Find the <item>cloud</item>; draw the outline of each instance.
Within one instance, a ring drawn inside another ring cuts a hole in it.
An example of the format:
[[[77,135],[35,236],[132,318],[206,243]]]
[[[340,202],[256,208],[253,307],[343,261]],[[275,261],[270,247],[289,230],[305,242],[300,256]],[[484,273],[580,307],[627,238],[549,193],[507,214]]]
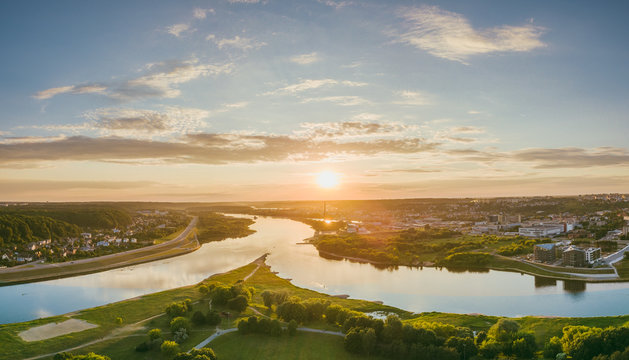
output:
[[[386,139],[374,138],[350,141],[330,137],[318,138],[311,134],[306,136],[297,134],[292,135],[242,134],[226,133],[197,133],[184,135],[176,141],[156,141],[144,139],[133,139],[117,137],[99,137],[74,136],[57,140],[42,142],[20,142],[8,144],[0,144],[0,164],[11,166],[50,161],[109,161],[143,163],[188,163],[211,164],[293,161],[316,161],[333,157],[372,156],[384,154],[413,154],[432,150],[437,146],[418,137]]]
[[[307,79],[303,80],[298,83],[290,85],[266,93],[263,95],[288,94],[295,94],[306,91],[320,88],[335,85],[339,85],[351,87],[357,87],[366,86],[368,83],[360,82],[349,81],[347,80],[341,81],[333,79],[328,78],[326,79]]]
[[[374,170],[374,172],[383,173],[433,173],[442,172],[442,170],[438,169],[416,168],[403,168],[399,169],[392,169]]]
[[[132,136],[178,134],[182,134],[197,131],[207,125],[203,120],[209,116],[209,112],[205,110],[190,108],[186,108],[171,106],[164,106],[159,110],[134,109],[126,108],[105,108],[84,113],[85,118],[91,120],[94,128],[103,130],[105,134],[110,134]]]
[[[179,23],[181,24],[177,24],[167,27],[166,30],[168,33],[176,37],[181,37],[183,33],[192,32],[195,30],[191,30],[190,25],[185,23]]]
[[[217,45],[220,50],[226,47],[229,47],[245,51],[248,50],[261,48],[263,46],[267,45],[265,42],[257,41],[255,39],[236,36],[232,38],[227,38],[219,39],[213,34],[211,34],[206,37],[206,40],[212,41]]]
[[[460,127],[455,127],[450,130],[455,133],[476,134],[483,133],[486,131],[485,130],[479,127],[469,126],[458,126]]]
[[[505,52],[525,52],[547,46],[540,39],[541,35],[545,32],[544,28],[531,23],[520,26],[504,25],[486,29],[474,29],[465,17],[456,13],[443,10],[436,6],[422,6],[418,8],[408,8],[400,15],[405,21],[403,31],[394,35],[397,41],[426,51],[435,56],[463,63],[471,56],[481,54]]]
[[[314,63],[320,61],[321,59],[317,53],[318,52],[311,52],[313,53],[297,55],[290,58],[290,61],[302,65],[306,65]]]
[[[378,120],[382,118],[382,115],[371,113],[360,113],[353,116],[352,117],[353,120],[364,121],[374,121]]]
[[[318,0],[319,3],[332,7],[333,7],[338,10],[346,6],[352,5],[355,3],[351,1],[342,1],[322,0]]]
[[[512,154],[513,160],[528,162],[532,162],[535,168],[584,168],[602,166],[629,166],[629,153],[626,148],[604,147],[589,149],[571,147],[567,148],[554,148],[546,149],[542,148],[528,149],[517,151]]]
[[[33,97],[40,100],[48,99],[53,97],[57,95],[69,93],[70,94],[85,94],[94,93],[101,94],[105,92],[107,88],[106,86],[98,84],[89,84],[85,85],[75,85],[65,86],[54,88],[49,89],[38,92]]]
[[[303,103],[331,102],[341,106],[353,106],[369,104],[369,101],[361,97],[357,96],[327,96],[325,97],[312,97],[303,99],[302,102]]]
[[[412,130],[416,130],[415,128],[404,124],[395,122],[385,123],[374,122],[352,121],[344,122],[307,123],[300,124],[304,131],[300,132],[311,138],[335,138],[335,139],[351,137],[376,136],[386,136],[399,135],[406,131]]]
[[[392,102],[397,105],[417,106],[421,106],[430,104],[430,102],[425,94],[420,92],[406,91],[401,91],[397,93],[399,99]]]
[[[128,100],[137,98],[156,97],[174,98],[180,96],[180,91],[177,87],[178,84],[185,83],[198,78],[232,72],[232,64],[222,65],[205,64],[199,63],[197,59],[183,62],[176,61],[151,64],[149,73],[138,78],[127,81],[116,88],[111,92],[110,96],[122,100]]]
[[[215,14],[215,10],[210,8],[206,9],[200,8],[195,8],[193,11],[193,17],[197,19],[205,19],[207,16],[207,14]]]
[[[61,94],[101,94],[117,100],[126,101],[151,97],[174,98],[180,96],[180,90],[176,87],[180,84],[188,82],[197,78],[227,73],[231,72],[232,68],[231,64],[218,65],[201,63],[196,59],[184,61],[172,61],[148,64],[145,68],[145,74],[133,79],[108,84],[98,83],[66,86],[42,90],[33,96],[38,99],[48,99]]]
[[[251,4],[255,4],[260,2],[260,0],[228,0],[230,4],[231,3],[242,3]]]

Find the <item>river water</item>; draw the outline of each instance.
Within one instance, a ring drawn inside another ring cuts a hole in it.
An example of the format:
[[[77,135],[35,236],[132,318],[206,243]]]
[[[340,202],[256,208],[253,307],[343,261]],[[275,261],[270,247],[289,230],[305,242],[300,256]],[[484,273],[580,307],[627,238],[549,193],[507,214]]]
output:
[[[197,251],[174,258],[87,275],[28,284],[0,287],[0,323],[18,322],[65,313],[118,301],[149,293],[196,283],[213,274],[227,271],[246,264],[268,252],[267,264],[282,277],[291,279],[295,285],[333,295],[348,294],[352,298],[382,301],[386,304],[416,312],[432,311],[511,316],[535,315],[554,316],[609,316],[629,313],[629,283],[609,283],[587,284],[580,282],[551,281],[517,273],[493,271],[482,273],[458,273],[430,268],[418,268],[379,269],[371,265],[321,258],[313,246],[296,244],[314,233],[309,226],[291,220],[268,218],[258,218],[252,227],[256,233],[244,238],[227,240],[205,244]]]

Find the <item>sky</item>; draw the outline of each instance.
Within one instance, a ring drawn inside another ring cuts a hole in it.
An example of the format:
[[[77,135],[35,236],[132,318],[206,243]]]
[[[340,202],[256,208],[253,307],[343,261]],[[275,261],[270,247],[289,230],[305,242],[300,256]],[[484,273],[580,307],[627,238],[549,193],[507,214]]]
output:
[[[0,1],[0,201],[228,201],[521,196],[629,192],[629,45],[628,1],[598,3],[575,1],[387,1],[329,0],[113,1],[61,1]],[[317,174],[327,170],[339,174],[340,185],[328,190],[316,185]]]

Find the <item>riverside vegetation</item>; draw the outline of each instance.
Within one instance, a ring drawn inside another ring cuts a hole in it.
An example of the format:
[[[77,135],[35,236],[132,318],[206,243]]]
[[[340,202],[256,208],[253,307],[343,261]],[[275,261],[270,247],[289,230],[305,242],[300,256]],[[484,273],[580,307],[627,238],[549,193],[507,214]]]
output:
[[[198,359],[229,358],[286,359],[295,358],[295,351],[304,359],[317,359],[324,353],[339,359],[371,358],[376,359],[488,359],[499,357],[549,359],[561,358],[609,360],[623,359],[629,351],[629,316],[582,318],[550,318],[540,317],[504,318],[492,316],[438,313],[434,312],[415,314],[399,309],[363,300],[343,299],[297,287],[273,274],[268,267],[251,264],[223,274],[215,275],[196,285],[166,291],[78,312],[74,314],[0,326],[0,358],[21,358],[50,353],[49,359],[66,349],[92,343],[71,351],[76,355],[60,354],[58,359],[71,359],[75,355],[79,359],[99,359],[96,354],[114,359]],[[85,320],[100,326],[96,328],[41,341],[27,342],[22,340],[17,333],[34,326],[61,320],[69,317]],[[218,329],[239,329],[233,333],[222,335],[207,345],[214,350],[207,350],[197,358],[185,353]],[[302,326],[328,333],[304,333]],[[311,341],[318,345],[314,348],[303,344]],[[374,317],[374,313],[385,314],[386,318]]]

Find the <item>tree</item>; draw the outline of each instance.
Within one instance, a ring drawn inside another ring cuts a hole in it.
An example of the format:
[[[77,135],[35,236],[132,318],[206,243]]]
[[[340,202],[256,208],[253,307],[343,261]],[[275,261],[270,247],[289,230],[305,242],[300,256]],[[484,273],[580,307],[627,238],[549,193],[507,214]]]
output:
[[[179,353],[175,356],[173,360],[216,360],[218,359],[214,351],[210,348],[206,348],[199,349],[192,349],[189,353],[183,352]]]
[[[298,326],[297,322],[293,319],[288,324],[287,329],[288,335],[292,336],[296,335]]]
[[[200,311],[195,311],[191,318],[193,324],[198,326],[203,325],[206,321],[206,316]]]
[[[182,328],[186,330],[189,333],[191,329],[190,321],[187,318],[183,317],[175,317],[170,323],[170,327],[172,332],[176,332],[178,330]]]
[[[156,328],[151,330],[148,333],[149,340],[152,341],[159,339],[162,337],[161,330]]]
[[[513,342],[511,348],[513,354],[519,358],[532,358],[537,348],[534,335],[529,332],[521,332],[516,335],[516,338]]]
[[[168,340],[163,342],[160,348],[161,351],[163,355],[167,358],[171,358],[173,357],[180,352],[180,348],[178,344],[174,341],[168,341]]]
[[[213,326],[218,325],[221,323],[222,319],[219,312],[215,310],[212,310],[207,313],[206,318],[206,323],[209,325]]]
[[[186,304],[183,302],[173,302],[167,307],[165,311],[168,316],[172,318],[174,318],[180,316],[184,316],[187,312],[188,310]]]
[[[562,347],[560,338],[556,336],[554,336],[544,345],[543,354],[544,358],[555,359],[556,355],[562,352]]]
[[[513,340],[513,336],[519,329],[519,324],[512,320],[501,318],[498,322],[491,326],[488,332],[488,336],[493,339],[500,343],[509,343]]]
[[[484,331],[479,331],[477,334],[475,341],[476,345],[478,346],[482,344],[487,338],[487,333]]]
[[[346,351],[356,354],[360,354],[362,350],[362,337],[359,329],[353,327],[346,335],[344,339],[344,347]]]
[[[465,337],[467,338],[455,337],[454,336],[449,338],[445,343],[445,346],[455,349],[458,353],[461,360],[465,360],[475,356],[479,352],[474,342],[474,338]]]
[[[285,321],[295,320],[299,323],[305,322],[306,318],[306,310],[304,305],[298,301],[295,301],[294,299],[285,302],[281,304],[277,307],[277,315]]]
[[[499,343],[492,339],[490,339],[484,342],[483,342],[479,348],[479,352],[482,357],[486,359],[493,359],[497,357],[500,353],[502,351],[502,347]]]
[[[361,332],[361,337],[362,349],[363,353],[369,356],[374,353],[376,348],[377,342],[377,337],[374,329],[370,328]]]
[[[244,295],[241,294],[227,301],[227,304],[229,308],[237,311],[240,312],[244,311],[247,308],[248,304],[248,298]]]
[[[200,285],[198,289],[199,291],[204,297],[208,295],[210,290],[209,290],[208,286],[204,285]]]
[[[230,287],[229,287],[225,285],[217,285],[210,293],[213,303],[217,304],[218,305],[225,305],[229,299],[233,297],[231,292]]]

